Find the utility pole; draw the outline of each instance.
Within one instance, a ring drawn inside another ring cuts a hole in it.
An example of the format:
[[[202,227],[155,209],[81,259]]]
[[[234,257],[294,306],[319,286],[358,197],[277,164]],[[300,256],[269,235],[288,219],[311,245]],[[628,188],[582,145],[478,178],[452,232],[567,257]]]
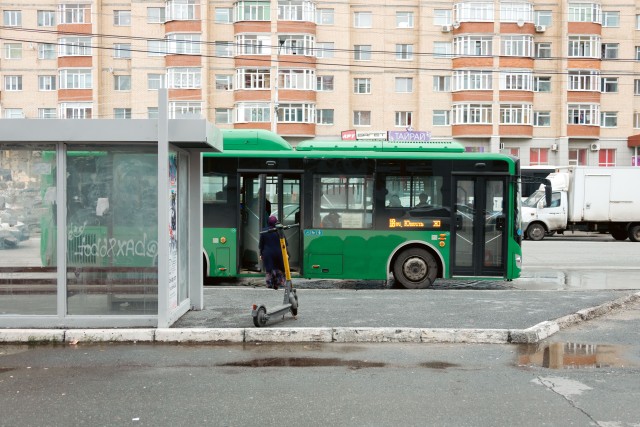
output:
[[[277,133],[278,118],[279,98],[279,57],[283,46],[285,42],[284,38],[281,41],[279,38],[278,43],[276,58],[275,77],[275,93],[274,97],[272,125],[271,128],[272,132]]]

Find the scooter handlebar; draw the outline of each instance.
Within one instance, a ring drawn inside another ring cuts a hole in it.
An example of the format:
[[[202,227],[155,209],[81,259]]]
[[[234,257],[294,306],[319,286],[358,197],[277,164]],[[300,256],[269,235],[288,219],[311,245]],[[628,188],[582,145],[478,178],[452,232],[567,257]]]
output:
[[[259,232],[262,234],[272,232],[276,232],[280,229],[281,230],[285,230],[296,227],[299,227],[299,224],[284,225],[280,224],[276,224],[276,226]]]

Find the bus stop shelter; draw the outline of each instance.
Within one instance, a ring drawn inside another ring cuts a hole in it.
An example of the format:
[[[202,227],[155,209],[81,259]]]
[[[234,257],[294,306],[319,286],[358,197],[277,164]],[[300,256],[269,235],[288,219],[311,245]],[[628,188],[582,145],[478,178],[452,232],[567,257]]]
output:
[[[160,120],[0,120],[0,328],[74,328],[169,327],[187,310],[203,308],[202,251],[201,151],[222,149],[222,133],[204,120],[168,120],[166,109],[160,108]]]

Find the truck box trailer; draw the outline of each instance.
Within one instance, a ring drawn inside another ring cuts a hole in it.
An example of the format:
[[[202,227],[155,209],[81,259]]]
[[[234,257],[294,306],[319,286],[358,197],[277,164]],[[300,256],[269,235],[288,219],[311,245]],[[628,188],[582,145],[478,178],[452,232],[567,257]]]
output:
[[[593,167],[563,167],[548,175],[547,179],[551,182],[552,190],[551,205],[545,202],[543,186],[523,202],[522,216],[525,237],[534,240],[541,240],[544,236],[556,232],[561,234],[566,230],[596,231],[609,233],[617,240],[624,240],[628,238],[633,241],[640,241],[640,167],[617,167],[613,168]]]

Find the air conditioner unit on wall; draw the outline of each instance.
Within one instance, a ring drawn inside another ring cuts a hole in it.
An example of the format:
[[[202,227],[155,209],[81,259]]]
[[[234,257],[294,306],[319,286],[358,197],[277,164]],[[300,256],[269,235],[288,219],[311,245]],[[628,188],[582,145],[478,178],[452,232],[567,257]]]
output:
[[[590,150],[592,151],[596,151],[600,150],[600,144],[598,143],[591,143],[590,146]]]
[[[551,145],[551,150],[554,151],[558,151],[558,144],[555,144],[555,143]]]
[[[542,25],[536,25],[535,27],[535,31],[541,33],[546,31],[546,26]]]
[[[452,29],[452,27],[448,25],[443,25],[445,26],[442,26],[441,30],[443,33],[447,33],[451,31]]]

